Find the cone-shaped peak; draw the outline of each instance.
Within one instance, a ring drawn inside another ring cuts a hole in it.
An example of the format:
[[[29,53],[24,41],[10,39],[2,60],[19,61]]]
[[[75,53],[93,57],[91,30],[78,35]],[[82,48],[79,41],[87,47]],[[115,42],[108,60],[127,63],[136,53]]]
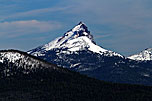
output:
[[[86,50],[84,51],[91,51],[95,53],[102,54],[100,55],[106,54],[108,56],[116,56],[123,57],[123,56],[114,52],[110,51],[107,50],[95,44],[94,39],[93,41],[93,37],[90,33],[90,32],[87,27],[83,22],[81,22],[78,24],[69,31],[67,32],[62,36],[55,39],[55,40],[33,50],[29,51],[29,53],[34,55],[37,56],[43,56],[51,54],[49,53],[50,54],[46,54],[44,53],[51,50],[55,51],[54,50],[56,51],[57,49],[57,53],[72,54],[74,52]]]

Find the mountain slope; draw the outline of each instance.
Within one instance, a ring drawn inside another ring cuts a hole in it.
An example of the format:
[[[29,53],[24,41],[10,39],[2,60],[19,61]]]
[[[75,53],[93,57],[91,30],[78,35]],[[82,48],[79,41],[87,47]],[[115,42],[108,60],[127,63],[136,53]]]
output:
[[[0,60],[1,58],[0,67],[0,84],[1,82],[0,91],[0,99],[4,101],[45,101],[43,100],[50,101],[62,101],[60,100],[69,101],[102,101],[106,100],[115,101],[115,100],[120,101],[129,100],[127,101],[134,100],[151,100],[152,92],[152,87],[150,87],[135,85],[120,84],[110,83],[105,82],[90,78],[75,72],[69,71],[69,70],[58,67],[57,66],[46,62],[33,56],[27,54],[23,52],[14,50],[6,50],[4,51],[0,51]],[[3,76],[3,71],[8,71],[9,69],[11,75],[7,75]],[[29,70],[29,73],[25,72],[25,70]],[[32,64],[33,66],[30,65]]]
[[[136,60],[144,61],[148,61],[152,60],[152,48],[147,48],[149,49],[146,49],[143,51],[139,53],[128,57],[129,59]]]

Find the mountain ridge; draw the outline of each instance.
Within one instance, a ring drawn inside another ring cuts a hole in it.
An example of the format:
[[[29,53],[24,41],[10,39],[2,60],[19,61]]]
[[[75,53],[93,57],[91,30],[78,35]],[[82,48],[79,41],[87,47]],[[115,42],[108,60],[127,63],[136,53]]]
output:
[[[38,71],[36,70],[47,69],[52,70],[60,72],[60,71],[65,72],[61,69],[63,68],[58,68],[58,66],[54,64],[50,63],[47,62],[41,59],[28,54],[25,52],[24,52],[17,50],[1,50],[0,53],[0,67],[1,65],[0,74],[1,76],[0,77],[3,78],[12,76],[21,74],[22,75],[27,75],[33,73]],[[66,70],[65,68],[64,70]]]

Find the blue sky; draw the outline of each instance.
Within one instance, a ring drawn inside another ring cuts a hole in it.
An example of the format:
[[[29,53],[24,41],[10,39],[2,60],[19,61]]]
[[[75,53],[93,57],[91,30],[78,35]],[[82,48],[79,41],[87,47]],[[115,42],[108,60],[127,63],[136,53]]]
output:
[[[146,48],[152,47],[152,4],[152,0],[86,0],[28,0],[0,0],[0,50],[7,49],[19,49],[25,51],[46,43],[56,38],[57,37],[61,36],[68,30],[81,21],[83,21],[87,25],[93,36],[98,45],[103,47],[120,53],[127,56],[141,51]]]

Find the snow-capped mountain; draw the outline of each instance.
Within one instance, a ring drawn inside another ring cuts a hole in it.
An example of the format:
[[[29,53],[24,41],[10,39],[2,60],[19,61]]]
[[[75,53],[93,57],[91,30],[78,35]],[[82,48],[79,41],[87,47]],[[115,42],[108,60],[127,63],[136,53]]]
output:
[[[67,32],[61,37],[55,39],[54,41],[50,42],[49,43],[32,50],[28,51],[28,53],[33,55],[36,56],[41,56],[45,55],[45,52],[55,49],[62,49],[61,53],[65,53],[68,54],[75,52],[86,50],[93,51],[91,52],[102,54],[100,55],[104,54],[108,56],[118,56],[123,57],[123,56],[119,54],[105,49],[97,45],[96,44],[94,40],[92,34],[91,36],[90,32],[84,23],[80,22],[79,24],[74,27],[74,28]]]
[[[147,48],[149,49],[146,49],[143,51],[139,53],[128,57],[129,59],[143,61],[148,61],[152,60],[152,48]]]
[[[67,32],[61,37],[57,38],[53,41],[48,43],[48,44],[43,45],[35,49],[28,51],[29,54],[39,57],[46,60],[50,62],[52,62],[60,66],[62,66],[68,68],[73,68],[77,67],[78,70],[79,66],[83,66],[81,65],[85,63],[80,63],[80,62],[71,58],[71,59],[65,57],[65,55],[67,55],[71,56],[74,54],[79,54],[79,52],[92,52],[95,54],[99,54],[105,56],[111,57],[114,56],[123,58],[125,57],[115,52],[107,50],[97,45],[96,44],[93,38],[93,37],[87,27],[83,22],[81,22],[72,29]],[[90,70],[90,68],[88,68],[86,69],[84,66],[85,69],[80,68],[82,69],[79,71],[85,70]],[[75,62],[70,62],[72,60]],[[69,64],[67,65],[62,65],[64,64]],[[55,54],[55,56],[52,55]],[[66,63],[63,63],[64,62]]]

